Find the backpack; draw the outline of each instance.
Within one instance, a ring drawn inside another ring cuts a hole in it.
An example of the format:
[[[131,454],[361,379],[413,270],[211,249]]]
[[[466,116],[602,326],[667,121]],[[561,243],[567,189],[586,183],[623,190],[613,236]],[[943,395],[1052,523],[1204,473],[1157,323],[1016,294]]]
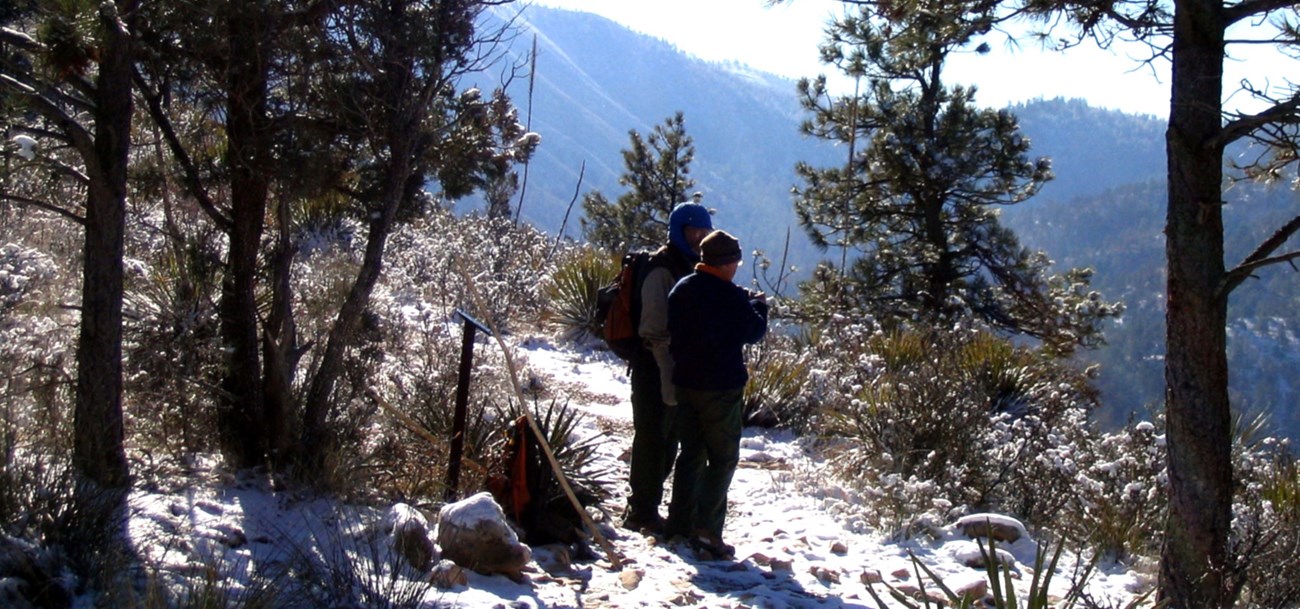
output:
[[[630,361],[641,348],[641,339],[638,332],[641,308],[640,303],[640,287],[651,257],[650,252],[634,251],[623,256],[619,273],[612,282],[598,291],[597,306],[597,317],[604,320],[603,337],[609,349],[622,359]]]

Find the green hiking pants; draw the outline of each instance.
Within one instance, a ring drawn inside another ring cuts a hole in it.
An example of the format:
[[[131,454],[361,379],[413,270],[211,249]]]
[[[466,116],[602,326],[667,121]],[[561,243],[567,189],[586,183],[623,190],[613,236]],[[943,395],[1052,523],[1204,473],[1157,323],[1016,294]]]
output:
[[[659,368],[650,352],[642,352],[632,361],[631,378],[631,398],[634,434],[632,444],[629,478],[630,492],[628,506],[630,514],[644,520],[658,517],[660,504],[664,494],[664,486],[676,458],[678,444],[674,429],[674,408],[663,403]]]
[[[698,528],[721,537],[726,515],[728,490],[738,463],[743,420],[743,389],[723,391],[703,391],[677,387],[678,431],[681,451],[676,464],[667,530],[671,534],[690,534]]]

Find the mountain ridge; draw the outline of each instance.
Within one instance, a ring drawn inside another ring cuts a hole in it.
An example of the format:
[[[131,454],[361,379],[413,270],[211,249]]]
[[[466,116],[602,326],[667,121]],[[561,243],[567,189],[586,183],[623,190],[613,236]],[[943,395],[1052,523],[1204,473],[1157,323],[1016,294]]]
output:
[[[801,160],[819,167],[841,162],[843,150],[799,134],[803,113],[796,96],[795,81],[755,70],[742,64],[710,62],[686,55],[665,41],[637,33],[593,14],[532,6],[523,13],[524,33],[537,32],[539,52],[531,128],[543,135],[542,146],[530,166],[522,217],[548,232],[559,232],[566,214],[565,236],[579,238],[577,197],[596,189],[613,200],[625,190],[618,182],[630,129],[645,134],[680,110],[697,150],[693,171],[706,206],[716,209],[715,225],[736,233],[747,250],[761,249],[779,263],[788,230],[791,262],[805,272],[829,254],[813,247],[794,217],[790,188],[795,184],[794,163]],[[1092,285],[1108,299],[1124,299],[1130,308],[1125,320],[1107,330],[1111,345],[1085,357],[1103,365],[1100,386],[1106,411],[1098,417],[1112,427],[1163,399],[1163,272],[1164,122],[1156,117],[1091,107],[1084,100],[1052,98],[1009,105],[1032,144],[1030,155],[1051,157],[1056,175],[1033,200],[1003,209],[1003,220],[1029,248],[1046,251],[1062,269],[1081,265],[1098,269]],[[1287,360],[1266,355],[1300,347],[1285,308],[1300,309],[1300,292],[1294,280],[1268,279],[1261,290],[1234,297],[1231,344],[1234,400],[1242,409],[1273,412],[1280,431],[1300,439],[1300,417],[1284,408],[1297,395],[1285,373]],[[1234,219],[1246,224],[1287,209],[1288,199],[1256,187],[1240,187],[1231,192],[1232,205],[1255,205],[1258,211]],[[1251,235],[1262,228],[1230,227],[1229,259]],[[516,103],[527,103],[526,83],[516,83]],[[757,269],[749,266],[738,280],[747,281]],[[587,166],[580,185],[577,178],[584,162]]]

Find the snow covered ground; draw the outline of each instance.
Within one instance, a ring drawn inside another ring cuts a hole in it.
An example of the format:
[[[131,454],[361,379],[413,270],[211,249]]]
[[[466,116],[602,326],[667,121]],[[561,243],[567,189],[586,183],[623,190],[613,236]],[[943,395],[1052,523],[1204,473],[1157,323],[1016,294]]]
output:
[[[362,589],[353,596],[381,595],[396,607],[775,607],[878,607],[865,583],[878,579],[902,591],[938,590],[928,578],[919,583],[913,555],[953,590],[979,588],[986,570],[965,565],[979,550],[953,523],[941,523],[934,535],[899,542],[868,526],[863,504],[837,484],[807,443],[785,432],[748,429],[742,441],[741,464],[731,488],[725,540],[736,547],[736,561],[705,561],[687,550],[601,523],[625,564],[615,571],[598,545],[591,545],[595,558],[575,558],[567,569],[563,553],[555,548],[534,548],[534,563],[523,582],[471,573],[466,584],[443,590],[424,583],[377,576],[385,563],[374,524],[383,514],[350,509],[317,499],[297,499],[255,480],[220,480],[175,490],[136,491],[132,497],[131,533],[140,551],[177,573],[220,572],[222,583],[236,595],[252,597],[260,581],[302,576],[304,563],[351,562],[354,577],[340,577],[336,585]],[[630,410],[624,365],[603,351],[555,347],[548,339],[532,338],[519,345],[519,367],[585,412],[587,433],[606,435],[602,453],[625,472],[627,466],[618,460],[630,444]],[[1151,587],[1151,576],[1103,563],[1088,580],[1089,595],[1100,606],[1120,607]],[[1020,598],[1028,591],[1037,544],[1028,536],[1000,547],[1013,555]],[[1067,552],[1051,581],[1053,595],[1065,594],[1077,561]],[[884,584],[873,589],[893,607],[905,606],[891,599]],[[621,509],[623,488],[610,510]]]

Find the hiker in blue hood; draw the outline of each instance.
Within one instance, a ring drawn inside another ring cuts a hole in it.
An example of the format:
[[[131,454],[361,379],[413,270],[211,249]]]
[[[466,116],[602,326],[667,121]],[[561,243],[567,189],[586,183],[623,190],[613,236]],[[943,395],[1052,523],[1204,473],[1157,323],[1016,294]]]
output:
[[[679,279],[691,272],[699,257],[700,242],[712,229],[711,213],[696,201],[677,204],[669,216],[668,243],[654,252],[645,266],[640,284],[640,312],[638,332],[643,341],[641,349],[631,359],[631,398],[634,430],[629,475],[630,495],[622,526],[629,529],[663,533],[664,521],[658,510],[664,494],[664,486],[677,454],[678,444],[674,429],[676,398],[672,382],[673,362],[669,349],[668,314],[668,293]]]

